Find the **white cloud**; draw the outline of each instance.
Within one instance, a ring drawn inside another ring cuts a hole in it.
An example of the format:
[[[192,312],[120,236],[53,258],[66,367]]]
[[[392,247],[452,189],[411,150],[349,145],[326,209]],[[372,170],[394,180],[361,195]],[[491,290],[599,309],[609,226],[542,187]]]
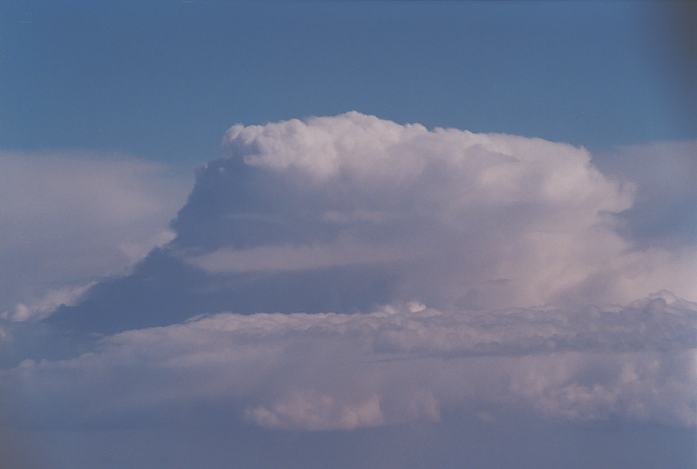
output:
[[[229,202],[219,223],[207,227],[234,234],[210,247],[199,240],[189,261],[212,273],[319,268],[372,258],[386,265],[397,285],[396,300],[411,295],[433,304],[482,308],[548,304],[583,303],[589,301],[624,303],[662,289],[670,289],[684,297],[697,298],[697,249],[692,245],[661,247],[637,243],[622,230],[622,215],[633,206],[635,187],[629,178],[606,177],[593,164],[588,150],[564,144],[500,134],[479,134],[453,129],[428,129],[418,124],[403,125],[354,112],[340,115],[249,126],[235,125],[227,132],[225,141],[231,157],[210,164],[199,179],[197,191],[202,194],[220,190],[211,205]],[[234,232],[245,232],[266,219],[266,234],[242,239]],[[225,193],[226,183],[235,192],[244,177],[258,181],[246,188],[244,205],[237,192]],[[338,246],[348,242],[354,249],[342,251]],[[375,253],[390,253],[386,260]],[[241,163],[246,171],[235,170]],[[182,217],[180,228],[188,222]]]
[[[68,306],[76,304],[84,295],[96,282],[93,281],[83,285],[50,290],[45,292],[43,296],[35,300],[31,304],[18,303],[12,311],[6,311],[0,314],[0,318],[14,322],[18,322],[43,319],[49,315],[58,307],[63,305]]]
[[[573,420],[622,419],[697,427],[697,305],[665,293],[623,307],[562,309],[521,309],[484,312],[442,311],[415,305],[389,306],[368,314],[218,314],[171,326],[125,332],[104,339],[98,349],[71,360],[28,362],[3,373],[3,384],[21,394],[26,406],[46,418],[59,410],[88,421],[136,411],[141,412],[200,402],[213,403],[263,427],[314,430],[362,428],[411,421],[438,421],[443,413],[458,411],[495,418],[498,412],[529,410],[548,417]]]
[[[7,318],[42,317],[55,304],[73,302],[71,294],[36,295],[124,266],[143,255],[149,245],[173,240],[165,250],[145,260],[131,277],[106,285],[107,294],[87,305],[110,318],[95,316],[92,310],[71,310],[88,332],[120,331],[143,324],[170,324],[107,336],[86,353],[64,360],[25,360],[19,367],[1,372],[4,389],[21,394],[14,399],[43,419],[95,421],[113,416],[149,414],[191,404],[227,411],[262,427],[311,430],[351,429],[417,421],[433,422],[452,411],[464,412],[490,422],[509,409],[569,420],[622,419],[697,427],[697,305],[665,292],[632,302],[665,288],[693,301],[697,296],[697,252],[691,243],[640,243],[621,224],[637,196],[634,185],[600,173],[585,149],[537,139],[399,124],[356,113],[229,129],[226,139],[230,156],[202,167],[194,190],[172,226],[174,234],[162,231],[176,199],[156,169],[137,163],[84,163],[62,158],[44,168],[41,160],[5,159],[17,181],[28,181],[35,171],[48,185],[32,203],[7,204],[2,216],[23,228],[1,241],[13,248],[8,263],[30,280],[34,301],[15,300],[29,306],[7,310]],[[391,305],[367,314],[300,314],[296,311],[357,311],[377,298]],[[171,325],[182,317],[222,311],[274,311],[278,313],[218,314]],[[19,261],[22,248],[46,264],[36,272]],[[27,186],[7,181],[14,194]],[[589,304],[626,305],[598,308]]]
[[[357,402],[345,402],[337,401],[333,396],[311,392],[295,392],[268,406],[260,406],[250,409],[246,413],[247,418],[265,427],[276,428],[295,428],[299,427],[309,430],[340,429],[351,429],[384,425],[385,423],[380,400],[377,395],[368,396]]]
[[[167,225],[184,199],[188,185],[184,178],[159,165],[126,158],[90,157],[86,155],[0,153],[0,261],[0,312],[15,319],[45,316],[53,306],[71,303],[84,285],[101,276],[118,273],[139,259],[154,246],[171,238]]]
[[[666,288],[685,298],[697,299],[697,247],[693,244],[653,244],[635,238],[625,225],[635,199],[643,200],[642,186],[605,175],[597,169],[587,149],[539,139],[401,124],[353,112],[340,115],[230,128],[224,140],[229,156],[209,163],[199,170],[195,187],[172,225],[176,237],[163,252],[146,260],[132,276],[101,288],[102,297],[90,296],[90,309],[77,305],[66,320],[78,329],[106,333],[179,321],[193,314],[224,311],[345,312],[369,309],[376,305],[415,299],[439,308],[506,308],[547,304],[558,305],[626,303]],[[124,296],[123,289],[138,293],[119,322],[113,300]]]

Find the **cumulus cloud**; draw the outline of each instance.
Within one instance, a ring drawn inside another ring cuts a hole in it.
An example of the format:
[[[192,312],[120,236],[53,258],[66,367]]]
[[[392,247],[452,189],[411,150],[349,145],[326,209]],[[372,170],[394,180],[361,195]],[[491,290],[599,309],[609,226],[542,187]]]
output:
[[[126,276],[96,283],[74,306],[64,306],[48,320],[49,327],[80,330],[92,341],[58,358],[37,354],[1,374],[5,388],[19,390],[18,401],[46,420],[100,421],[120,415],[167,414],[168,409],[197,406],[230,412],[234,417],[269,429],[346,430],[411,422],[437,422],[450,412],[463,412],[489,422],[510,411],[574,421],[620,419],[697,427],[697,306],[689,301],[697,298],[697,251],[692,243],[646,243],[625,226],[644,185],[597,169],[587,149],[538,139],[400,124],[353,112],[336,116],[230,128],[224,140],[228,156],[201,167],[192,193],[172,224],[172,240],[151,252]],[[129,247],[135,258],[144,251]]]
[[[185,179],[156,164],[125,158],[107,158],[84,155],[34,154],[0,153],[0,248],[0,314],[14,320],[41,319],[57,306],[74,303],[93,280],[102,276],[122,272],[124,268],[141,259],[153,246],[171,240],[172,234],[167,225],[184,199],[188,184]]]
[[[626,302],[666,287],[685,297],[696,298],[697,292],[691,279],[697,276],[697,252],[692,245],[676,250],[640,245],[622,231],[622,215],[634,205],[636,185],[629,178],[609,177],[599,172],[585,149],[538,139],[437,128],[430,130],[419,124],[404,125],[353,112],[340,115],[251,126],[235,125],[225,135],[230,158],[207,165],[198,186],[190,203],[192,207],[214,189],[217,198],[230,201],[214,213],[218,223],[205,216],[211,228],[230,233],[228,238],[186,244],[187,224],[193,221],[185,209],[177,225],[183,233],[183,246],[197,251],[190,262],[212,273],[325,267],[330,264],[369,259],[388,264],[399,298],[412,295],[432,304],[485,308],[573,302]],[[255,181],[254,186],[239,182],[245,175]],[[342,256],[341,244],[355,247]],[[272,235],[245,236],[267,230]],[[390,253],[384,261],[377,253]],[[245,204],[231,200],[242,196]]]
[[[79,420],[100,421],[121,413],[144,412],[153,407],[167,413],[169,408],[194,403],[216,403],[220,408],[234,409],[233,415],[265,427],[309,430],[350,429],[415,421],[438,422],[444,412],[460,411],[493,419],[502,411],[530,411],[549,417],[574,421],[619,418],[697,427],[697,305],[664,293],[623,307],[562,309],[522,309],[482,312],[437,310],[417,304],[394,305],[366,314],[223,314],[201,317],[178,325],[125,332],[104,339],[94,351],[63,361],[24,361],[18,368],[2,373],[3,385],[20,392],[26,405],[45,418],[61,409]]]

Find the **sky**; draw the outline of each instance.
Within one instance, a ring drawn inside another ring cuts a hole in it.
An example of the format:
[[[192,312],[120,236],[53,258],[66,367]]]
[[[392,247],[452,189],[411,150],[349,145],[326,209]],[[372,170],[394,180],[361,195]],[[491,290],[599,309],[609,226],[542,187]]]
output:
[[[8,0],[0,6],[0,463],[19,468],[426,468],[697,468],[697,165],[697,45],[694,41],[694,6],[661,2],[248,2],[198,1],[104,2]]]
[[[650,2],[540,2],[285,2],[163,1],[140,2],[8,1],[2,6],[2,67],[0,133],[5,148],[15,150],[82,150],[124,153],[158,161],[200,163],[218,156],[220,136],[233,122],[257,123],[315,115],[330,115],[355,110],[397,121],[539,137],[602,149],[620,145],[694,138],[697,130],[685,102],[685,57],[676,51],[670,14]]]

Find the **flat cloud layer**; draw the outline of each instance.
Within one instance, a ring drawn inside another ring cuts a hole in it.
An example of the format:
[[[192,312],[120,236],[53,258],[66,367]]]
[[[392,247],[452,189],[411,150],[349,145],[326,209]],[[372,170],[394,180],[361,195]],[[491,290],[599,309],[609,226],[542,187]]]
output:
[[[490,420],[509,412],[532,412],[543,416],[579,421],[617,418],[697,427],[697,305],[664,293],[622,308],[524,309],[487,312],[441,311],[414,304],[386,307],[368,314],[218,314],[171,326],[125,332],[104,339],[94,351],[70,360],[51,362],[26,361],[2,376],[3,385],[19,392],[32,410],[50,425],[52,415],[71,422],[98,422],[154,406],[165,415],[182,406],[210,403],[263,427],[313,430],[350,429],[416,421],[438,422],[443,412],[464,411]]]

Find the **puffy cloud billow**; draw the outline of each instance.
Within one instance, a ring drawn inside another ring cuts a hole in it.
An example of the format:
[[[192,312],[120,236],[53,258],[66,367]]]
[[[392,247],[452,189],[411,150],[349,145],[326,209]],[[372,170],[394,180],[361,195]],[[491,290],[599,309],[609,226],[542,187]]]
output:
[[[234,235],[189,258],[193,264],[211,272],[273,272],[373,262],[387,267],[395,289],[392,295],[403,299],[417,298],[430,304],[483,308],[557,303],[626,302],[664,288],[694,299],[697,262],[694,250],[672,251],[637,247],[619,234],[620,215],[632,206],[634,195],[633,183],[605,177],[594,167],[587,150],[544,140],[493,134],[479,134],[453,129],[428,129],[418,124],[402,125],[353,112],[334,117],[294,120],[261,126],[233,126],[225,136],[230,158],[210,164],[200,182],[234,186],[242,164],[259,182],[244,194],[256,203],[242,205],[232,201],[220,218],[232,219],[230,233],[256,229],[273,232],[272,238]],[[239,196],[234,188],[229,197]],[[217,177],[227,182],[209,181]]]
[[[340,115],[230,128],[223,142],[228,155],[199,169],[194,190],[171,224],[174,240],[152,251],[125,276],[102,280],[54,311],[46,312],[48,300],[36,303],[49,331],[70,331],[80,338],[71,354],[63,348],[60,357],[35,351],[1,373],[5,389],[20,390],[16,414],[32,412],[47,421],[98,422],[124,415],[167,415],[171,409],[184,407],[225,409],[225,415],[269,429],[344,430],[412,422],[439,422],[448,412],[465,412],[489,421],[510,411],[574,421],[617,419],[697,427],[697,298],[697,250],[691,241],[652,243],[645,229],[638,236],[634,218],[647,212],[646,194],[659,195],[615,171],[601,173],[585,149],[538,139],[400,124],[353,112]]]
[[[287,121],[259,126],[234,126],[226,133],[225,146],[229,155],[200,168],[193,191],[172,226],[177,238],[164,249],[153,252],[130,276],[97,285],[84,302],[57,315],[55,320],[77,329],[107,333],[178,322],[195,314],[227,311],[244,312],[357,312],[395,301],[419,301],[437,308],[484,309],[548,304],[561,305],[626,303],[666,288],[683,298],[696,298],[697,250],[685,243],[670,247],[635,242],[627,233],[626,213],[632,206],[636,189],[631,181],[606,177],[593,164],[586,149],[543,140],[496,134],[479,134],[453,129],[429,129],[417,124],[403,125],[354,112],[336,116]]]

